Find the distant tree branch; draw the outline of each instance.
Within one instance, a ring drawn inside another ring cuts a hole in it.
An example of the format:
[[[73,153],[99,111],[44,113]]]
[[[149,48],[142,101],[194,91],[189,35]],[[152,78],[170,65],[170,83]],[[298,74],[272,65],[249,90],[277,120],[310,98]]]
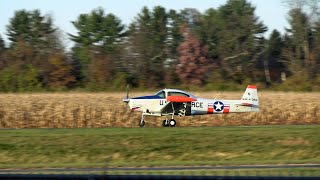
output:
[[[231,59],[237,58],[241,56],[249,54],[248,53],[248,51],[245,51],[245,52],[232,56],[227,57],[223,59],[223,61]]]

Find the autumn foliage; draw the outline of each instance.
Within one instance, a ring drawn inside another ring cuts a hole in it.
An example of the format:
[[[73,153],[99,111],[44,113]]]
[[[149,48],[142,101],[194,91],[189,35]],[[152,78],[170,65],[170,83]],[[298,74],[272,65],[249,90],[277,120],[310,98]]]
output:
[[[71,87],[75,82],[76,78],[72,73],[73,68],[71,64],[62,53],[54,53],[49,56],[48,61],[48,69],[47,67],[48,73],[48,85],[51,89],[52,88]]]
[[[176,68],[176,70],[179,75],[179,76],[184,84],[201,85],[203,85],[206,79],[207,74],[209,69],[209,67],[211,64],[210,60],[208,58],[208,49],[202,45],[201,44],[199,40],[196,36],[189,32],[190,33],[185,33],[185,39],[180,45],[178,49],[179,55],[179,62]]]
[[[6,27],[6,40],[0,36],[0,92],[11,92],[72,90],[97,91],[125,89],[127,84],[140,89],[158,89],[167,87],[208,89],[233,90],[248,84],[257,84],[261,88],[267,88],[272,90],[301,91],[315,91],[320,90],[320,20],[318,16],[320,9],[319,3],[312,3],[300,0],[289,0],[285,2],[288,6],[288,25],[285,32],[271,29],[270,38],[265,35],[268,29],[255,13],[256,9],[248,0],[229,0],[218,8],[208,8],[205,12],[200,12],[194,8],[186,8],[179,11],[158,6],[151,8],[143,7],[130,24],[126,25],[114,14],[106,12],[103,8],[94,9],[90,12],[81,14],[71,22],[77,32],[71,34],[56,26],[51,15],[45,15],[39,10],[17,10]],[[70,47],[64,42],[68,39],[72,42]]]

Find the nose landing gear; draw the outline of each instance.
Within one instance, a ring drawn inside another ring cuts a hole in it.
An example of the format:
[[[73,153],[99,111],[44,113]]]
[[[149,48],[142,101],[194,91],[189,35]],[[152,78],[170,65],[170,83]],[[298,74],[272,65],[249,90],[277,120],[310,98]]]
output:
[[[143,113],[140,121],[139,124],[140,127],[143,127],[145,124],[144,118],[144,114]]]
[[[146,124],[145,123],[144,118],[142,118],[139,123],[139,126],[142,127]]]

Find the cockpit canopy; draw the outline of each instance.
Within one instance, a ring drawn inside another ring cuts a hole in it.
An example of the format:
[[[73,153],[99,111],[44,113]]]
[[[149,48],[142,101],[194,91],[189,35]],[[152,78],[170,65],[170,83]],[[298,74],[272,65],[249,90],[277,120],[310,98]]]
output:
[[[156,93],[156,95],[162,98],[166,98],[168,96],[178,96],[187,97],[196,98],[195,96],[187,92],[181,90],[175,89],[163,89]]]

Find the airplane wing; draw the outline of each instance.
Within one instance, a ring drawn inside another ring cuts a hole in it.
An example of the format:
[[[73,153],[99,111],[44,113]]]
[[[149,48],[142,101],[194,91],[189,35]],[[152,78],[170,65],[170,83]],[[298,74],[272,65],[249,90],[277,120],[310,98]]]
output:
[[[176,103],[185,103],[195,101],[197,100],[194,98],[187,97],[181,96],[169,96],[166,98],[167,100],[168,101]]]
[[[169,96],[165,99],[167,100],[167,104],[161,109],[161,113],[172,113],[174,107],[175,113],[179,113],[181,111],[179,110],[185,109],[187,108],[187,104],[189,104],[197,99],[188,97],[180,96]]]

